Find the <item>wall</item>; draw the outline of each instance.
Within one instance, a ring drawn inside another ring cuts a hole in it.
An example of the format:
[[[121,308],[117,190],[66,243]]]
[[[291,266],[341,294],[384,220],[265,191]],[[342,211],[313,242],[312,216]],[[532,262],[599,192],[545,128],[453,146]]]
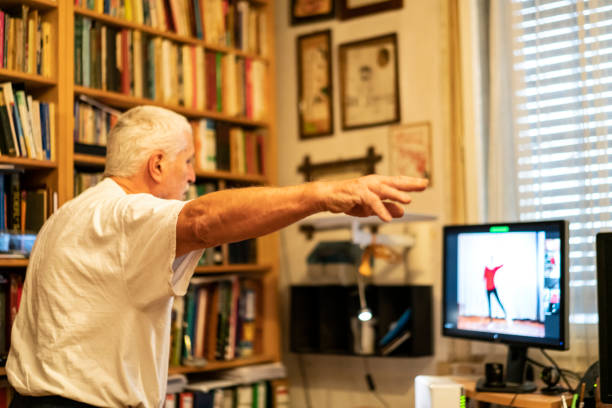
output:
[[[432,123],[433,143],[433,183],[425,193],[415,194],[408,211],[437,215],[437,222],[384,227],[380,232],[396,231],[415,234],[417,245],[408,252],[406,271],[401,267],[380,274],[381,262],[377,264],[377,280],[386,283],[417,283],[434,285],[434,326],[436,356],[431,358],[369,358],[309,355],[299,356],[288,351],[288,285],[306,281],[306,257],[319,239],[349,239],[348,232],[328,232],[318,234],[309,242],[294,225],[281,232],[281,305],[284,360],[289,370],[292,406],[296,408],[307,407],[306,388],[310,397],[310,407],[353,407],[382,406],[374,395],[367,390],[364,375],[367,366],[376,382],[379,395],[392,407],[413,407],[413,383],[415,375],[435,372],[436,361],[446,358],[448,344],[439,335],[441,255],[441,230],[450,206],[448,192],[445,139],[448,127],[448,107],[447,96],[448,77],[446,63],[447,38],[445,22],[445,0],[404,0],[404,8],[345,21],[333,20],[291,27],[289,23],[289,0],[277,0],[275,5],[276,15],[277,106],[279,163],[279,185],[291,185],[304,181],[296,169],[307,153],[314,163],[362,156],[371,144],[383,155],[383,161],[377,165],[377,173],[388,172],[388,126],[342,132],[340,128],[338,61],[338,44],[393,32],[398,33],[401,112],[402,124],[426,120]],[[296,36],[328,28],[332,30],[335,131],[333,136],[300,141],[297,133]]]

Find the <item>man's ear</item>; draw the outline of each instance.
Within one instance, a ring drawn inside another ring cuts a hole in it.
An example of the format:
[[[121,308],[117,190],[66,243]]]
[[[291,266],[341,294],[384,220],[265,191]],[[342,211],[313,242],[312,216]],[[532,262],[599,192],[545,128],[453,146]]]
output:
[[[150,177],[157,183],[161,183],[163,176],[163,163],[164,154],[160,151],[155,151],[149,158],[147,164],[147,169]]]

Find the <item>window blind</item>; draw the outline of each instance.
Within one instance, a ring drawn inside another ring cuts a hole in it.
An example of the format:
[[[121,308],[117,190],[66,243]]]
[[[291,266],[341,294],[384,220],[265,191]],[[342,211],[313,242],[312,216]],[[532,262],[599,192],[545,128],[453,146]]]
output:
[[[555,1],[513,0],[513,69],[515,148],[520,220],[565,219],[570,220],[570,319],[573,334],[592,332],[597,319],[595,267],[595,233],[604,230],[612,230],[612,140],[610,129],[612,122],[612,1]],[[584,335],[582,339],[590,349],[597,339]]]

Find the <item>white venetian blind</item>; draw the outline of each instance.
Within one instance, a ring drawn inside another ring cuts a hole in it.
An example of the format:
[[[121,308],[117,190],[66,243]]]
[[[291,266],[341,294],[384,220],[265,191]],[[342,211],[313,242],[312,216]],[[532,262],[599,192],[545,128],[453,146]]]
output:
[[[570,220],[570,317],[573,347],[580,347],[583,355],[590,360],[596,358],[596,325],[595,234],[600,231],[612,229],[612,135],[609,128],[612,123],[612,0],[548,0],[513,0],[513,47],[515,140],[520,220],[565,219]]]

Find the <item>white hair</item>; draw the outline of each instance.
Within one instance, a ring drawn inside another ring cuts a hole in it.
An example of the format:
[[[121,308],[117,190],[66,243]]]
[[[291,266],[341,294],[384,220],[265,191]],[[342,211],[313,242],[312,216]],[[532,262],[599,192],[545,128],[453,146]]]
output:
[[[185,117],[170,110],[153,106],[139,106],[129,110],[122,114],[108,136],[107,145],[106,162],[104,176],[130,177],[137,173],[156,150],[162,150],[170,160],[174,159],[179,152],[187,148],[185,138],[180,136],[186,132],[191,136],[192,128]]]

